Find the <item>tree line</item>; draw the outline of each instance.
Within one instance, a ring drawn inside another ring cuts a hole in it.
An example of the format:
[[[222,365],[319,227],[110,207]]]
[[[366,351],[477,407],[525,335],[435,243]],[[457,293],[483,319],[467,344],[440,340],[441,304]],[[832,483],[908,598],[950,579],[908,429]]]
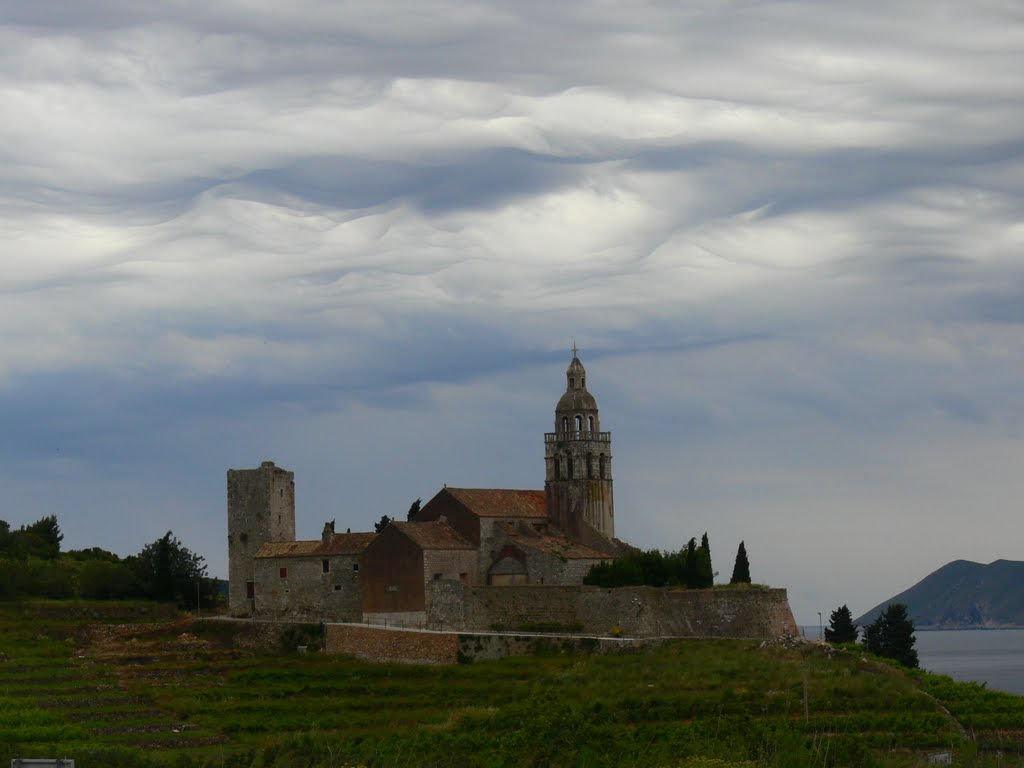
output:
[[[906,605],[901,603],[892,603],[883,610],[872,623],[863,628],[863,644],[864,649],[880,657],[893,659],[904,666],[915,668],[919,666],[918,654],[914,647],[916,640],[914,634],[915,628]],[[825,640],[833,644],[856,643],[858,639],[858,628],[853,621],[849,608],[845,604],[831,612],[829,625],[824,631]]]
[[[208,578],[205,558],[190,551],[170,531],[135,554],[122,558],[98,547],[61,552],[62,534],[55,514],[13,530],[8,522],[0,520],[0,600],[27,597],[98,599],[146,599],[176,603],[187,608],[194,608],[199,600],[205,607],[219,598],[216,580]]]
[[[605,587],[637,586],[680,587],[703,589],[712,587],[717,573],[713,570],[708,536],[705,531],[698,545],[696,538],[691,538],[685,546],[678,551],[646,550],[635,550],[624,556],[592,566],[584,580],[584,584]],[[749,563],[744,543],[740,542],[730,584],[750,583]]]

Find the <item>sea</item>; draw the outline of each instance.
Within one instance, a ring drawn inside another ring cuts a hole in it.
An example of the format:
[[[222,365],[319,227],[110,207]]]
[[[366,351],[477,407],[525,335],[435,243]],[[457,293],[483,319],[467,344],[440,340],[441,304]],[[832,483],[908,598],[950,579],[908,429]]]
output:
[[[920,667],[932,673],[947,675],[956,680],[983,683],[990,689],[999,690],[1024,696],[1024,629],[1008,630],[963,630],[917,631],[915,648],[918,652]],[[818,638],[820,634],[819,626],[804,626],[803,631],[808,638]]]

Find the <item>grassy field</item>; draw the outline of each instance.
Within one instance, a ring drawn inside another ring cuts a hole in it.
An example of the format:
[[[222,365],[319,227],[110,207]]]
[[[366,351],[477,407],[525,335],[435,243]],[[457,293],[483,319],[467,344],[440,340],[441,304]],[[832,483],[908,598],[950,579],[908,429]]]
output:
[[[908,674],[855,652],[829,653],[819,645],[790,649],[740,641],[687,641],[644,653],[588,657],[550,655],[448,667],[367,664],[343,657],[262,652],[236,647],[234,626],[154,615],[150,605],[0,604],[0,764],[15,757],[74,756],[79,768],[95,766],[454,766],[683,766],[690,768],[741,766],[924,766],[928,754],[953,749],[960,765],[1024,766],[1024,699],[920,673]]]

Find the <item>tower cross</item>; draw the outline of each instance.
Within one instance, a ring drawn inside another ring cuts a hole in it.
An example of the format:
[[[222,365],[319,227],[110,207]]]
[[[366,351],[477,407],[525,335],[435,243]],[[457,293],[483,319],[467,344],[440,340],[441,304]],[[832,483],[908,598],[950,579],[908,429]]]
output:
[[[575,340],[573,340],[572,353],[573,351],[573,357],[576,357],[578,351],[577,346]]]

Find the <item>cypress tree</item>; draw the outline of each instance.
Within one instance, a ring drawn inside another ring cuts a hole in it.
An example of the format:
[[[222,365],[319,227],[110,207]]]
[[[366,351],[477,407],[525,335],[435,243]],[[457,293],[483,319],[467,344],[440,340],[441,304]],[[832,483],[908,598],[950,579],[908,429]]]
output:
[[[831,612],[829,627],[825,628],[824,635],[827,642],[835,644],[857,642],[857,629],[853,621],[850,609],[845,604]]]
[[[714,574],[711,561],[710,549],[707,532],[705,532],[702,537],[700,546],[697,548],[696,557],[696,567],[697,571],[696,586],[699,588],[709,588],[713,586],[714,580]]]
[[[421,498],[418,497],[411,505],[407,513],[407,520],[412,521],[415,516],[419,511],[421,507]]]
[[[737,553],[730,584],[749,583],[751,582],[749,567],[749,563],[745,547],[744,541],[741,541]]]
[[[696,550],[697,550],[696,538],[691,538],[688,543],[686,548],[685,563],[685,572],[686,586],[689,588],[694,588],[698,586],[697,558]]]

